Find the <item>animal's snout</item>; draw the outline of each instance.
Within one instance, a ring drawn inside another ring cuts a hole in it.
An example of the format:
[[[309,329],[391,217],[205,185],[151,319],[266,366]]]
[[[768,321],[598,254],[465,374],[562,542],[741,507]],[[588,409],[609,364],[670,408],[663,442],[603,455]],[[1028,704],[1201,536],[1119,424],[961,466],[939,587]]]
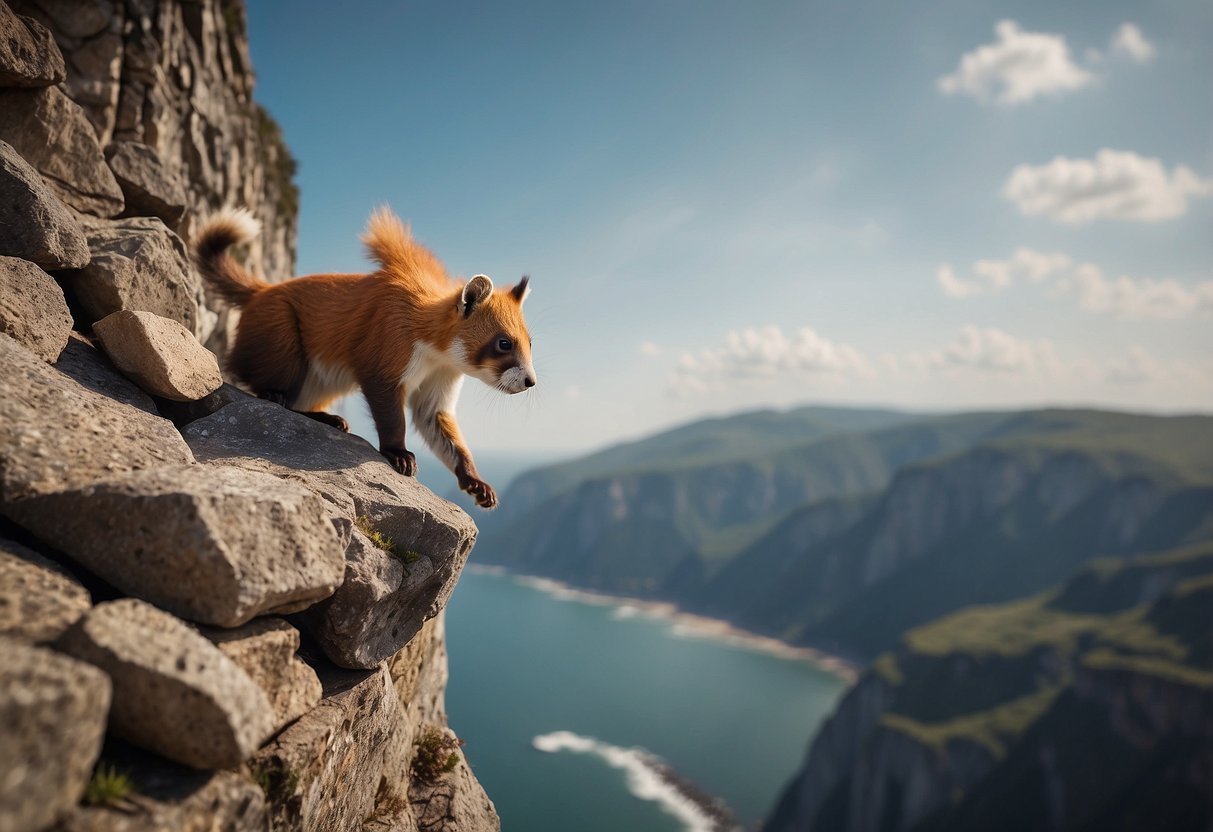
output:
[[[537,382],[533,375],[528,374],[524,379],[524,383],[525,387],[530,388],[535,386]]]

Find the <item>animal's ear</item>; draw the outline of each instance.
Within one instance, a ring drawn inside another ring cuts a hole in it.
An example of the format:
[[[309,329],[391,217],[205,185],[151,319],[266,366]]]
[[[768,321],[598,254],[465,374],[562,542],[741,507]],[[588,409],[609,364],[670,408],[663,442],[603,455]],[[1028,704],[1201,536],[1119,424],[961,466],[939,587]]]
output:
[[[529,275],[524,275],[519,282],[511,289],[511,293],[516,300],[521,304],[526,300],[530,293],[529,280]]]
[[[462,316],[467,319],[483,302],[489,298],[493,291],[493,283],[488,276],[482,274],[472,277],[465,285],[461,293],[460,306]]]

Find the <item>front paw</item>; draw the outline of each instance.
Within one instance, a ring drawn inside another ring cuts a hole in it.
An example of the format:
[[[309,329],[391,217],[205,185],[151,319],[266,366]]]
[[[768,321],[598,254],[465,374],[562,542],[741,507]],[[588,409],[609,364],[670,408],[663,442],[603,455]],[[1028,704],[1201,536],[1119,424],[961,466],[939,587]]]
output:
[[[414,454],[401,447],[402,448],[381,448],[380,452],[392,465],[397,471],[406,476],[415,476],[417,469],[416,459]]]
[[[475,498],[476,503],[482,508],[491,509],[497,506],[497,497],[494,489],[487,483],[474,476],[466,475],[459,478],[459,484],[461,489]]]

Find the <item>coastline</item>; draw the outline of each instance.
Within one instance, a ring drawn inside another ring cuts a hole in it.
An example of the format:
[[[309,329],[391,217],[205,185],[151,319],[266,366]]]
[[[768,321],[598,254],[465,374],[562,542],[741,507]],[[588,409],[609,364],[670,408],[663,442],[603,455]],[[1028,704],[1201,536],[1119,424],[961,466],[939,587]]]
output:
[[[672,633],[677,637],[709,640],[760,653],[809,664],[840,679],[851,687],[856,683],[863,668],[842,657],[810,647],[791,645],[774,637],[751,632],[723,620],[684,611],[672,602],[639,599],[579,588],[555,579],[514,572],[502,566],[469,563],[465,568],[473,573],[507,577],[559,599],[615,608],[613,616],[620,619],[641,616],[670,622]]]

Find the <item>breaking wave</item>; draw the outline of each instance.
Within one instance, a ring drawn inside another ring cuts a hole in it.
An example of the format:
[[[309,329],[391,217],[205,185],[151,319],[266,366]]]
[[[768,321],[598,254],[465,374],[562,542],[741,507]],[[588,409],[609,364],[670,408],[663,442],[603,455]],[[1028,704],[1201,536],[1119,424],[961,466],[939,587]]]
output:
[[[548,753],[568,752],[593,755],[603,760],[608,766],[623,771],[628,792],[638,799],[657,803],[662,810],[678,819],[687,832],[721,832],[740,828],[729,811],[721,802],[702,792],[675,772],[661,759],[642,748],[626,748],[609,744],[593,738],[562,730],[533,737],[532,744],[537,750]]]

